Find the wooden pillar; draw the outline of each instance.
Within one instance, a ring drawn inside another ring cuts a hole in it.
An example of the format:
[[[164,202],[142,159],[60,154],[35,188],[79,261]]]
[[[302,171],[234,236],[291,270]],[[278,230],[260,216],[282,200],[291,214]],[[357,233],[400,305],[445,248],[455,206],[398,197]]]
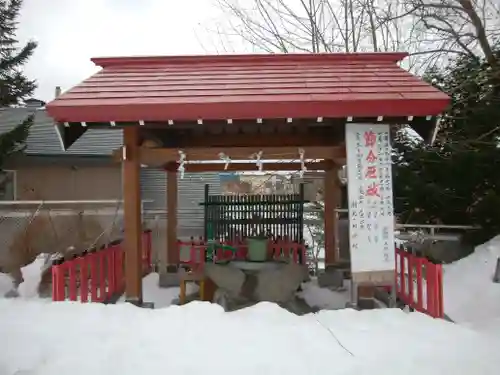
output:
[[[127,301],[138,305],[142,304],[142,247],[141,235],[142,229],[141,206],[140,181],[139,140],[139,129],[136,127],[126,127],[124,130],[124,158],[122,166],[123,178],[122,176],[124,207],[124,235],[125,257],[125,293]]]
[[[324,182],[324,217],[325,251],[325,268],[335,264],[338,260],[336,231],[337,231],[337,216],[335,211],[340,205],[341,189],[338,177],[338,166],[333,166],[325,171]]]
[[[180,262],[180,257],[179,250],[177,247],[177,230],[178,222],[177,224],[178,201],[178,188],[177,167],[176,162],[167,166],[167,242],[166,240],[167,248],[167,272],[177,272],[177,269]]]

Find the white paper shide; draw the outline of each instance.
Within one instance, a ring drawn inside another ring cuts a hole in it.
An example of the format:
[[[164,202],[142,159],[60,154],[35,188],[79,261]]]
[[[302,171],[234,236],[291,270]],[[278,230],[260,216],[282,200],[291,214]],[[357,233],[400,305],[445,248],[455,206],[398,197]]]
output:
[[[346,128],[347,165],[350,236],[351,268],[353,273],[360,272],[386,271],[395,269],[393,201],[391,159],[390,131],[389,125],[381,124],[356,124],[348,123]]]

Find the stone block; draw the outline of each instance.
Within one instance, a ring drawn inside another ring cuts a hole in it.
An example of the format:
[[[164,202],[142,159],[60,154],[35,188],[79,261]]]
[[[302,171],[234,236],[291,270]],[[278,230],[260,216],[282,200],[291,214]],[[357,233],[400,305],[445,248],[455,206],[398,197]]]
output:
[[[375,299],[373,298],[358,298],[357,305],[357,307],[361,310],[366,310],[373,309],[377,308],[377,304]]]
[[[178,287],[180,286],[180,276],[178,272],[161,272],[159,275],[159,287],[163,288]]]

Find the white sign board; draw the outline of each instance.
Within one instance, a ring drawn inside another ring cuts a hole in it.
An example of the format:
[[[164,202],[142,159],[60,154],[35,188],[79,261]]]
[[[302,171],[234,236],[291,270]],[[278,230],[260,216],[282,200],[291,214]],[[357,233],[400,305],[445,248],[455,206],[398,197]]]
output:
[[[346,128],[347,174],[350,228],[349,226],[351,266],[352,273],[395,270],[394,224],[390,133],[389,125],[381,124],[359,124],[347,123]]]

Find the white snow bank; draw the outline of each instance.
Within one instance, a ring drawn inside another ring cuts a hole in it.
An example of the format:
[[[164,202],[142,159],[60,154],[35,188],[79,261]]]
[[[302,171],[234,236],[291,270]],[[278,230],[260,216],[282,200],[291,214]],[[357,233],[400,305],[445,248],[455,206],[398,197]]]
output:
[[[160,373],[181,375],[186,374],[248,375],[263,374],[284,374],[389,375],[412,374],[441,375],[445,373],[497,375],[500,364],[498,353],[499,342],[494,338],[454,324],[432,319],[418,313],[408,314],[396,309],[389,309],[358,312],[353,310],[324,311],[314,315],[296,316],[270,303],[261,303],[253,307],[226,314],[218,305],[201,302],[155,310],[137,308],[128,304],[112,305],[69,303],[43,303],[39,301],[18,299],[1,299],[0,304],[0,336],[5,344],[0,352],[0,375],[24,374],[37,375],[71,374],[78,375],[130,375]]]
[[[443,287],[445,313],[454,321],[466,324],[478,329],[484,329],[489,331],[493,328],[500,333],[500,284],[495,284],[492,280],[497,260],[500,255],[500,235],[485,244],[478,246],[472,254],[467,257],[453,263],[444,266]]]

